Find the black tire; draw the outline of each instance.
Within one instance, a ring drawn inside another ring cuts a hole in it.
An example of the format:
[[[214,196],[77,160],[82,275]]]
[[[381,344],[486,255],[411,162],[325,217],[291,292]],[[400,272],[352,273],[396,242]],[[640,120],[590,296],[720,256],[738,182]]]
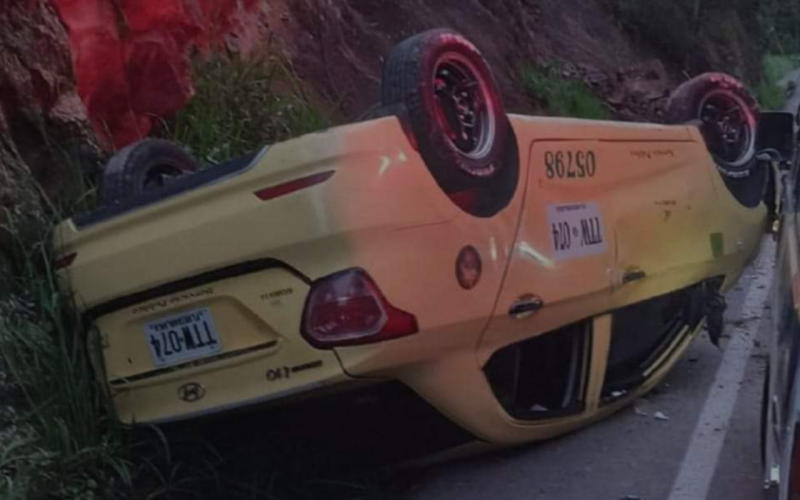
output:
[[[145,139],[121,149],[107,163],[103,171],[99,194],[99,203],[104,206],[114,205],[161,187],[171,180],[198,170],[200,166],[184,149],[173,143],[160,139]]]
[[[758,163],[755,153],[756,133],[756,125],[759,111],[757,101],[741,82],[731,76],[720,73],[706,73],[682,84],[671,96],[667,104],[666,119],[668,123],[675,124],[694,122],[698,123],[708,149],[722,174],[731,178],[743,178],[749,176]]]
[[[461,35],[451,30],[440,29],[425,32],[405,40],[393,49],[384,66],[382,86],[382,104],[386,107],[401,105],[405,107],[418,149],[436,181],[448,193],[487,185],[502,176],[502,170],[517,167],[505,161],[505,148],[511,141],[508,136],[513,133],[507,118],[489,66],[476,47]]]

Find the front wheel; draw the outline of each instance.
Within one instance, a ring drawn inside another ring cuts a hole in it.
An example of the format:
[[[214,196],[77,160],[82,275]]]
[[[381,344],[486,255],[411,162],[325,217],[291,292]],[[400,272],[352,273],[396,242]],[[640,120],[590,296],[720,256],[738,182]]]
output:
[[[693,122],[697,123],[709,150],[720,172],[731,178],[747,177],[758,163],[755,152],[758,105],[756,100],[743,84],[733,77],[720,73],[706,73],[684,83],[673,93],[668,102],[666,115],[668,123],[676,124]]]

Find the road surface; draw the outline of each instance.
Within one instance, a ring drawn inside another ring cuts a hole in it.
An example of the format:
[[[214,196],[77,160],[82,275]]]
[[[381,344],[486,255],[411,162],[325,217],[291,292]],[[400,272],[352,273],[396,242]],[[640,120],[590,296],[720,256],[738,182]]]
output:
[[[762,499],[759,438],[760,402],[771,319],[769,305],[775,244],[768,239],[760,254],[727,297],[726,330],[722,351],[711,345],[705,333],[697,338],[669,376],[654,392],[631,407],[600,423],[574,434],[549,442],[428,467],[407,476],[393,497],[404,500],[497,500],[514,499],[537,500],[608,500],[631,499],[654,500],[745,500]]]

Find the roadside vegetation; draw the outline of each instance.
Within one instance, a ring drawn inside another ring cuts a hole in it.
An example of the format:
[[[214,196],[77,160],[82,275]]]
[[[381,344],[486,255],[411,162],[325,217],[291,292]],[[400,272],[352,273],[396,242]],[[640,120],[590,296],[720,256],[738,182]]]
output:
[[[115,422],[107,395],[97,383],[91,357],[100,351],[96,333],[78,312],[72,298],[61,291],[53,265],[52,241],[54,224],[68,216],[94,208],[95,188],[85,180],[80,165],[72,164],[78,196],[55,206],[29,174],[20,176],[20,188],[30,192],[27,206],[0,212],[0,280],[0,431],[0,500],[190,499],[349,500],[384,498],[378,474],[339,466],[337,461],[275,441],[256,453],[224,455],[205,439],[180,440],[155,428],[131,429]],[[278,141],[322,128],[328,124],[323,114],[313,106],[288,68],[274,60],[246,62],[238,59],[214,58],[196,66],[196,96],[189,106],[165,124],[158,133],[180,143],[205,162],[213,164]],[[63,153],[65,165],[71,162]]]
[[[763,75],[761,81],[752,88],[762,108],[768,110],[781,110],[785,103],[786,89],[779,84],[788,74],[800,66],[800,57],[796,56],[772,54],[768,54],[764,56],[763,67]]]
[[[111,493],[130,488],[134,471],[121,430],[113,424],[91,369],[85,342],[88,327],[77,312],[70,297],[59,290],[52,264],[54,260],[50,244],[53,222],[63,213],[61,208],[54,206],[28,176],[19,187],[30,192],[31,196],[24,210],[14,212],[7,210],[0,214],[0,231],[8,245],[3,248],[10,272],[4,276],[6,294],[0,298],[0,370],[9,378],[0,390],[6,411],[0,416],[0,498],[7,500],[42,498],[43,493],[56,498],[83,499],[109,498]],[[87,195],[63,212],[86,208],[91,197]],[[81,191],[91,192],[91,187],[83,186]],[[6,405],[13,402],[14,412]]]
[[[253,60],[243,60],[235,56],[214,56],[196,64],[194,71],[196,94],[187,106],[172,119],[164,123],[161,135],[186,147],[195,157],[208,164],[216,164],[258,149],[264,145],[322,129],[328,125],[326,118],[312,103],[289,66],[278,59],[269,57]]]
[[[563,77],[558,65],[549,65],[541,68],[526,66],[521,70],[521,80],[526,93],[534,101],[542,104],[547,115],[593,119],[611,119],[611,113],[603,101],[598,97],[581,81]]]
[[[755,87],[755,91],[760,103],[764,109],[781,109],[785,103],[786,89],[778,84],[791,72],[800,67],[800,3],[783,0],[767,0],[760,3],[757,18],[762,36],[762,43],[766,49],[766,53],[763,58],[762,68],[763,72],[761,81]]]

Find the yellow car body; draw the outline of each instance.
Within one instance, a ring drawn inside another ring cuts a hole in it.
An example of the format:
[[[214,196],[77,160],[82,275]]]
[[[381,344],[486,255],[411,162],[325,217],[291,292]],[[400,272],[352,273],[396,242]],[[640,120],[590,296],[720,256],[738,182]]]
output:
[[[602,418],[658,384],[702,326],[700,321],[672,338],[631,390],[609,396],[602,393],[612,339],[614,311],[717,278],[724,278],[722,289],[730,288],[757,249],[767,215],[763,205],[746,209],[728,191],[697,128],[508,115],[519,147],[519,180],[509,204],[492,217],[476,217],[461,210],[438,186],[396,117],[391,116],[311,134],[265,148],[246,169],[186,191],[83,225],[70,218],[58,226],[55,239],[57,254],[75,259],[59,272],[83,310],[93,318],[99,332],[98,374],[109,389],[119,420],[129,423],[157,423],[178,420],[260,403],[278,404],[299,396],[314,396],[389,379],[405,384],[451,420],[485,442],[512,443],[549,438]],[[503,349],[578,323],[589,341],[581,342],[575,410],[533,419],[511,415],[487,378],[487,364]],[[419,330],[414,334],[373,344],[317,348],[301,335],[304,304],[315,281],[353,267],[365,270],[392,305],[414,315]],[[212,354],[163,366],[156,364],[144,332],[148,325],[193,311],[211,315],[220,344]],[[572,212],[596,221],[595,240],[565,251],[552,230]],[[476,250],[481,262],[479,282],[468,290],[457,277],[458,257],[467,246]],[[593,156],[592,170],[554,167],[553,157],[586,158]],[[515,304],[534,297],[538,307],[510,315]]]

